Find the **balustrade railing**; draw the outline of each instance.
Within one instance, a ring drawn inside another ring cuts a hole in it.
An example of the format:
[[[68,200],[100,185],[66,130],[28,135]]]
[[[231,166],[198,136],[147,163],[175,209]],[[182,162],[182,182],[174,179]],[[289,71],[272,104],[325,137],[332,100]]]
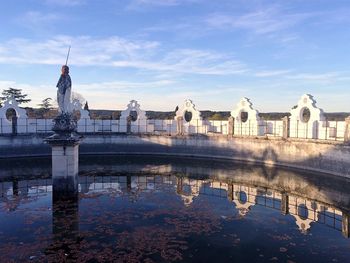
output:
[[[116,134],[120,133],[129,134],[152,134],[175,135],[222,135],[251,137],[273,137],[280,138],[285,137],[312,140],[345,141],[346,125],[346,121],[330,121],[326,120],[322,121],[307,122],[297,121],[290,121],[286,124],[283,120],[266,120],[239,122],[233,122],[222,120],[191,120],[190,122],[173,120],[145,119],[139,119],[135,121],[121,120],[85,119],[81,119],[76,123],[78,124],[77,131],[83,134]],[[52,119],[19,119],[15,122],[5,119],[0,119],[0,136],[10,135],[39,134],[51,134],[53,125]]]

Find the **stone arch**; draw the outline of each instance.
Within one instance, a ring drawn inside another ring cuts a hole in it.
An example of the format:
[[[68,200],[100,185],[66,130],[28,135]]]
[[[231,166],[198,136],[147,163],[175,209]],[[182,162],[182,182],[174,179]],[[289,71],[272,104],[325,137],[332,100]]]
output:
[[[312,95],[308,94],[304,94],[300,98],[296,107],[289,112],[291,113],[290,120],[290,137],[294,137],[309,138],[315,139],[319,137],[320,128],[321,128],[325,121],[324,113],[322,109],[318,108],[316,105],[316,101]],[[309,115],[306,119],[306,113]]]
[[[190,99],[186,99],[182,105],[180,106],[176,112],[176,116],[174,117],[176,128],[178,134],[182,134],[187,133],[187,134],[196,133],[205,133],[208,129],[208,122],[204,121],[201,116],[201,112],[200,111],[196,109],[195,104]],[[190,114],[191,118],[189,120],[188,117]]]
[[[263,129],[261,126],[261,118],[259,117],[259,113],[255,108],[254,110],[253,105],[249,98],[243,97],[239,102],[234,110],[231,111],[231,117],[234,118],[235,124],[234,130],[234,134],[241,135],[262,135]]]
[[[146,114],[145,111],[141,110],[140,105],[136,100],[131,100],[127,106],[127,109],[126,109],[121,112],[121,116],[119,122],[120,131],[123,132],[132,133],[136,133],[150,131],[150,128],[148,127]],[[137,116],[135,120],[131,118],[131,112],[135,112]]]
[[[141,110],[140,105],[136,100],[131,100],[127,106],[127,107],[128,108],[121,112],[121,116],[120,119],[126,120],[130,115],[131,112],[136,112],[137,116],[136,120],[135,121],[139,120],[143,120],[147,119],[145,111]]]
[[[82,103],[77,99],[74,99],[72,102],[72,111],[78,111],[80,113],[80,117],[79,120],[84,119],[89,119],[90,121],[90,114],[88,110],[84,110]]]
[[[17,120],[18,119],[28,119],[28,117],[25,109],[19,107],[18,103],[13,96],[11,96],[5,101],[3,107],[0,108],[0,119],[8,123],[11,123],[11,121],[7,120],[6,113],[9,110],[13,109],[16,113]]]
[[[186,111],[192,114],[192,117],[190,121],[189,122],[200,120],[198,121],[202,121],[202,119],[200,111],[197,110],[194,103],[190,99],[186,99],[182,106],[176,111],[176,113],[175,120],[176,120],[180,117],[181,117],[185,120]]]
[[[255,205],[256,203],[257,189],[253,187],[244,186],[240,185],[233,185],[233,198],[232,202],[234,203],[236,208],[238,211],[239,215],[243,217],[247,215],[251,208],[251,207]],[[246,200],[241,200],[242,195],[246,196]]]
[[[320,208],[319,206],[315,205],[314,201],[303,199],[299,197],[289,196],[289,214],[291,214],[295,219],[296,220],[296,224],[301,232],[305,234],[311,227],[311,223],[318,221],[319,216]],[[306,211],[305,215],[300,212],[300,209],[305,209]],[[301,200],[304,202],[302,202],[297,205],[297,200]],[[314,218],[311,217],[311,215],[314,215]]]

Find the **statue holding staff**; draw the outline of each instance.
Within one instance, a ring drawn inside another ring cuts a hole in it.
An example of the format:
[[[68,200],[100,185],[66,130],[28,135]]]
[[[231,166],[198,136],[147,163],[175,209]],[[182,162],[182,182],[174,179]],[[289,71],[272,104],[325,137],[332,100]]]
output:
[[[69,68],[67,65],[70,50],[70,46],[67,55],[66,64],[62,66],[61,71],[61,75],[56,86],[58,88],[57,93],[57,100],[59,108],[59,112],[62,113],[71,113],[71,88],[72,84],[71,79],[69,75]]]

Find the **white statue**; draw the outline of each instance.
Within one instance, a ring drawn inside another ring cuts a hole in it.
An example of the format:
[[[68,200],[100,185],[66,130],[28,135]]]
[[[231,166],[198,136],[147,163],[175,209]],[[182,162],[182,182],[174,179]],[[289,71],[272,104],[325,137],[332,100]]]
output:
[[[71,113],[71,85],[72,87],[71,79],[69,75],[69,68],[67,65],[63,65],[61,71],[62,72],[56,87],[58,88],[57,93],[57,100],[59,108],[59,112],[62,113]]]

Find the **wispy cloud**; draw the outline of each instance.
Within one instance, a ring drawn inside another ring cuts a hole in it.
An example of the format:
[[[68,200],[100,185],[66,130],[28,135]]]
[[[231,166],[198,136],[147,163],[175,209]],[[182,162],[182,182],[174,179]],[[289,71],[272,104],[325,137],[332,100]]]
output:
[[[257,71],[254,75],[257,77],[273,77],[278,76],[285,75],[293,71],[291,70],[266,70],[262,71]]]
[[[138,9],[144,7],[168,7],[175,6],[192,3],[198,2],[200,0],[132,0],[130,4],[127,7],[127,9],[133,10],[134,9]]]
[[[210,15],[206,20],[208,26],[213,27],[219,29],[239,29],[248,30],[260,35],[273,33],[288,29],[300,23],[313,16],[315,14],[307,13],[286,13],[282,12],[279,8],[274,7],[270,7],[266,9],[261,9],[257,11],[252,12],[241,15],[230,15],[223,13],[218,13]]]
[[[65,6],[76,6],[80,5],[85,4],[85,0],[45,0],[45,3],[48,5]]]
[[[111,65],[117,59],[132,59],[142,57],[147,57],[148,52],[153,50],[158,46],[158,42],[146,41],[131,41],[118,37],[94,38],[87,36],[72,37],[68,36],[57,36],[43,41],[19,38],[10,40],[4,43],[0,43],[0,63],[15,64],[61,64],[66,55],[67,48],[70,44],[72,46],[71,59],[70,63],[76,65],[82,66],[97,65]]]
[[[349,81],[349,78],[350,79],[346,73],[342,72],[328,72],[324,73],[302,73],[293,75],[289,75],[285,77],[296,81],[300,81],[308,83],[325,84],[330,84],[341,81]]]
[[[36,30],[41,29],[47,27],[52,23],[64,19],[64,17],[62,14],[54,13],[44,13],[36,11],[28,11],[15,19],[17,23],[24,27]]]
[[[29,39],[13,39],[4,43],[0,43],[0,63],[13,64],[34,64],[55,65],[63,63],[66,53],[67,48],[70,44],[72,47],[70,62],[71,65],[84,66],[91,66],[95,65],[128,68],[161,72],[185,73],[215,75],[229,75],[240,74],[247,71],[245,65],[241,62],[229,55],[213,51],[192,49],[178,49],[162,53],[160,49],[160,43],[153,41],[134,41],[119,37],[97,38],[86,36],[77,37],[59,36],[45,41],[33,41]]]

